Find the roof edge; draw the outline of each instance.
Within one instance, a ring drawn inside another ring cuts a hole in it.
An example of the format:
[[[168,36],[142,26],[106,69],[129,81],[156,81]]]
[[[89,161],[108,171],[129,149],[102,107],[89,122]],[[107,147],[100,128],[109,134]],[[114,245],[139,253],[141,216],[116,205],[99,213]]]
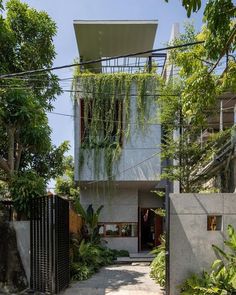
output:
[[[73,23],[74,25],[79,24],[158,24],[158,20],[73,20]]]

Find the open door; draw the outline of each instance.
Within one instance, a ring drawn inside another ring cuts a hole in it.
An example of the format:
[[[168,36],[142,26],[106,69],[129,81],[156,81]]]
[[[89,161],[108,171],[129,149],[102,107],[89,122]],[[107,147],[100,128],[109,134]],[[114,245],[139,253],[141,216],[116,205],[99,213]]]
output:
[[[139,251],[150,251],[154,247],[160,244],[160,236],[163,232],[163,219],[162,217],[157,215],[151,210],[153,208],[140,208],[139,211]]]

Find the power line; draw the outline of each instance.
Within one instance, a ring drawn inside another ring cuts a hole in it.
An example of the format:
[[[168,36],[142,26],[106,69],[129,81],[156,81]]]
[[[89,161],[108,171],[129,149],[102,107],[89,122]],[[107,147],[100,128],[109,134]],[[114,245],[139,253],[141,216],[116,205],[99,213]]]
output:
[[[169,126],[184,127],[191,127],[191,125],[183,124],[175,124],[157,123],[150,123],[146,122],[143,124],[150,126],[166,126],[171,125]],[[93,119],[94,121],[105,122],[121,123],[121,122],[125,124],[126,125],[133,125],[140,126],[140,124],[138,123],[131,123],[116,120],[98,119]],[[71,114],[62,113],[58,112],[51,111],[47,111],[48,114],[50,114],[62,116],[74,118],[77,117]],[[214,126],[217,124],[215,123],[210,123],[210,122],[205,125],[207,125],[206,127],[207,129],[207,126]],[[82,119],[87,119],[87,117],[81,116],[79,117]],[[223,111],[226,110],[228,109],[223,109]],[[123,132],[125,132],[124,130]],[[233,122],[232,123],[233,125]]]
[[[17,73],[6,74],[0,75],[0,79],[11,77],[14,77],[26,75],[30,75],[36,73],[50,72],[51,71],[63,69],[72,67],[89,65],[117,59],[124,58],[152,53],[154,52],[158,52],[166,50],[170,50],[180,48],[202,44],[206,41],[198,41],[196,42],[186,43],[181,45],[177,45],[165,47],[157,49],[155,49],[144,51],[133,53],[111,57],[105,58],[101,58],[93,60],[65,65],[48,68],[44,68],[40,69],[25,71]]]
[[[161,154],[161,150],[160,152],[157,152],[153,154],[149,157],[146,158],[140,162],[121,171],[116,175],[115,176],[116,178],[119,175],[125,174],[128,171],[135,168],[144,163],[147,161],[151,160],[151,159],[160,154]],[[109,180],[113,180],[114,178],[114,176],[108,176],[107,175],[107,179],[103,180],[92,181],[87,183],[89,185],[101,182],[105,182]]]
[[[42,89],[43,87],[48,88],[50,87],[45,86],[38,86],[34,87],[33,85],[24,86],[24,87],[18,84],[2,84],[1,86],[0,84],[0,88],[9,88],[16,89],[12,87],[17,87],[17,89],[36,89],[34,88]],[[22,81],[26,83],[29,82],[29,83],[32,81],[45,82],[45,80],[43,79],[27,78],[21,77],[23,78],[17,78],[11,77],[13,78],[8,77],[10,78],[4,78],[4,80],[8,81],[10,80],[15,82],[16,83],[18,82],[14,80],[17,80]],[[70,77],[66,78],[59,78],[58,81],[60,83],[65,83],[65,87],[69,82],[71,85],[71,80],[72,80],[76,79],[73,77]],[[170,76],[174,77],[179,76],[179,69],[174,69],[174,73]],[[225,68],[226,67],[221,65],[224,63],[227,63],[224,61],[217,66],[217,70]],[[142,73],[140,72],[136,72],[138,73],[133,73],[133,75],[138,75]],[[113,74],[115,73],[102,73],[106,75]],[[160,76],[160,74],[156,73],[154,73],[158,76]],[[117,74],[122,73],[124,72],[117,72]]]

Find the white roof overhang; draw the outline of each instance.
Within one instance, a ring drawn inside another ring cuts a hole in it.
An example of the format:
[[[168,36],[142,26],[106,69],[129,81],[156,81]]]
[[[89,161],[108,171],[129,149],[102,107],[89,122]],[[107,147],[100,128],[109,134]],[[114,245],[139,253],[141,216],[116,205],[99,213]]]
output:
[[[84,21],[78,20],[74,22],[74,27],[80,58],[84,61],[105,57],[109,57],[145,51],[153,49],[157,26],[157,20],[147,21]]]

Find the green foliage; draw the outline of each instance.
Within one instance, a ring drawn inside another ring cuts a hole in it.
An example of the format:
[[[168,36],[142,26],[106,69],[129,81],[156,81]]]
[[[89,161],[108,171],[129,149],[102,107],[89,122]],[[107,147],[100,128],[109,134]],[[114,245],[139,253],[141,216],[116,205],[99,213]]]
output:
[[[186,9],[187,13],[187,16],[190,17],[192,12],[197,12],[201,7],[201,0],[182,0],[182,6]],[[170,0],[164,0],[167,2]]]
[[[36,77],[24,75],[22,78],[1,79],[0,98],[0,179],[8,184],[10,189],[19,205],[19,210],[23,210],[24,204],[19,199],[21,194],[24,200],[24,195],[35,194],[32,190],[34,187],[36,196],[38,193],[37,187],[33,184],[38,181],[39,191],[41,191],[43,176],[45,184],[50,178],[54,178],[63,172],[63,156],[68,147],[66,142],[57,147],[53,146],[51,140],[51,130],[49,127],[46,112],[53,109],[52,103],[57,95],[61,93],[57,76],[49,72]],[[46,13],[38,11],[17,0],[9,0],[5,6],[4,14],[0,10],[0,73],[5,74],[14,73],[41,68],[51,67],[56,54],[53,42],[53,38],[56,33],[56,25]],[[20,194],[16,195],[14,186],[19,187]],[[31,180],[31,175],[38,175],[38,180],[34,176]],[[26,184],[32,182],[32,187]],[[19,176],[19,181],[15,180]]]
[[[222,53],[224,54],[228,51],[230,52],[234,50],[236,45],[235,38],[232,38],[231,42],[228,42],[233,31],[235,36],[235,24],[234,22],[236,14],[236,9],[235,2],[231,0],[211,0],[207,2],[204,12],[204,19],[206,23],[206,26],[209,32],[206,41],[205,46],[208,52],[208,57],[216,60]]]
[[[65,170],[64,174],[61,176],[56,178],[56,187],[55,192],[60,195],[66,196],[74,200],[78,198],[79,196],[79,188],[77,188],[75,187],[74,178],[74,163],[73,158],[72,156],[68,156],[63,159]]]
[[[71,279],[75,281],[79,281],[86,280],[92,276],[95,273],[93,267],[88,266],[80,263],[74,262],[75,263],[71,263],[70,267],[70,271]]]
[[[208,50],[202,43],[193,47],[172,50],[170,54],[170,62],[179,69],[179,75],[178,79],[174,77],[168,84],[163,86],[163,94],[158,100],[161,110],[160,115],[160,119],[164,129],[162,149],[162,158],[168,162],[167,167],[163,170],[162,178],[167,178],[172,181],[177,179],[180,183],[180,188],[182,192],[198,192],[205,188],[205,183],[216,175],[209,173],[204,175],[199,172],[209,163],[217,152],[230,138],[231,134],[230,130],[211,135],[205,140],[201,141],[201,133],[208,128],[209,117],[213,117],[216,113],[216,108],[218,101],[218,96],[225,91],[231,91],[236,88],[235,69],[235,62],[230,62],[226,72],[219,78],[216,74],[209,73],[213,63],[213,60],[208,59]],[[180,35],[173,43],[177,45],[189,42],[204,40],[208,38],[209,31],[204,27],[200,34],[196,34],[192,25],[187,24],[185,27],[185,33]],[[219,189],[224,190],[223,186]]]
[[[29,171],[24,173],[20,173],[12,178],[9,188],[10,194],[14,203],[14,207],[18,213],[19,213],[27,217],[30,217],[30,200],[33,198],[39,197],[44,195],[46,191],[45,183],[43,178],[33,172]]]
[[[205,39],[205,48],[207,52],[207,57],[211,59],[216,60],[223,55],[228,52],[233,52],[236,46],[235,37],[236,28],[235,23],[236,10],[235,1],[231,0],[209,0],[206,4],[204,11],[204,16],[203,20],[205,23],[205,27],[207,31],[207,35]],[[188,18],[192,12],[197,12],[201,7],[201,0],[182,0],[182,5],[186,10]],[[164,0],[167,2],[169,0]]]
[[[151,209],[155,214],[161,216],[161,217],[165,217],[166,214],[166,210],[162,208],[156,208],[158,209],[153,210],[155,209]]]
[[[80,91],[75,93],[75,99],[83,99],[84,126],[85,132],[83,138],[79,156],[80,160],[80,170],[82,169],[84,156],[85,154],[93,157],[94,167],[93,171],[96,178],[103,177],[113,178],[113,170],[114,164],[118,161],[121,154],[121,145],[123,140],[129,138],[130,128],[131,101],[132,97],[131,92],[131,86],[134,81],[137,88],[136,108],[135,115],[138,126],[142,129],[149,118],[150,108],[150,96],[148,100],[146,95],[153,95],[160,83],[160,78],[155,74],[140,73],[140,74],[117,73],[111,74],[103,74],[83,73],[77,72],[74,77],[73,87]],[[105,174],[101,175],[102,170]]]
[[[181,294],[186,295],[195,294],[197,295],[214,294],[220,295],[225,294],[236,294],[236,235],[233,227],[230,224],[228,227],[228,233],[229,239],[224,242],[228,248],[230,252],[226,252],[213,244],[213,249],[217,255],[218,259],[214,261],[211,268],[209,272],[204,272],[200,275],[194,274],[189,278],[180,286]]]
[[[84,221],[86,228],[88,232],[88,240],[93,243],[100,243],[100,239],[98,222],[100,213],[102,209],[105,206],[101,205],[95,212],[91,204],[88,207],[86,211],[84,209],[80,203],[79,199],[78,198],[75,202],[75,209],[77,213],[81,215]]]
[[[129,257],[129,252],[126,250],[121,250],[120,250],[113,249],[109,251],[112,251],[113,255],[117,258],[118,257]]]
[[[70,270],[71,272],[71,276],[73,280],[85,280],[89,278],[103,266],[112,264],[117,257],[122,255],[129,256],[128,252],[123,250],[119,251],[106,248],[98,244],[94,244],[83,240],[79,243],[79,241],[75,239],[72,239],[71,242],[72,251],[73,253],[71,261],[71,266]]]
[[[166,255],[165,238],[163,235],[161,238],[161,245],[152,250],[151,253],[152,254],[156,255],[156,256],[153,260],[150,267],[151,267],[150,275],[156,282],[158,284],[163,287],[165,287],[165,263]]]

